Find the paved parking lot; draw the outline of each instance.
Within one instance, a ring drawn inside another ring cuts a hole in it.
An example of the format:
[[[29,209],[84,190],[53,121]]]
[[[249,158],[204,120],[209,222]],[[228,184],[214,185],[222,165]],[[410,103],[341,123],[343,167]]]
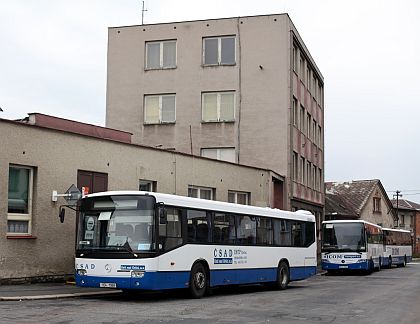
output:
[[[357,274],[328,276],[316,276],[304,281],[292,283],[287,291],[278,291],[261,286],[243,287],[233,287],[216,290],[211,296],[197,300],[190,299],[181,291],[174,291],[167,293],[149,293],[132,296],[119,294],[99,297],[90,297],[42,300],[8,301],[0,302],[0,323],[11,323],[127,323],[307,323],[399,323],[418,323],[420,318],[420,263],[414,262],[403,268],[395,268],[374,273],[370,275]]]

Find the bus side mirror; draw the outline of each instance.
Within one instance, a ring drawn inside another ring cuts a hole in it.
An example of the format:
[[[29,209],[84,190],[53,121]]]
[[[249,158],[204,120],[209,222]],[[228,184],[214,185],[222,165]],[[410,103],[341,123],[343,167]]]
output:
[[[159,224],[167,224],[167,212],[165,208],[164,207],[160,207],[158,211],[159,215]]]
[[[61,223],[64,223],[65,213],[65,209],[66,208],[62,207],[61,206],[59,214],[59,218]]]

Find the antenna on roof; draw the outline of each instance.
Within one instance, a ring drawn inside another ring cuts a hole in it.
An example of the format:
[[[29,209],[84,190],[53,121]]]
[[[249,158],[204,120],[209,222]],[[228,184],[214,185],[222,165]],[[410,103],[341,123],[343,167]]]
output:
[[[142,19],[141,23],[143,26],[144,18],[144,12],[148,10],[144,8],[144,1],[142,1]]]

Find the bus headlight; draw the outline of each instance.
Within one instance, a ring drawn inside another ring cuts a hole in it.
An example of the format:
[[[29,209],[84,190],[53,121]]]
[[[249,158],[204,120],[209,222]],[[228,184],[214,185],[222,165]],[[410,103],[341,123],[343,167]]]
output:
[[[132,271],[131,273],[131,277],[134,278],[143,278],[144,276],[144,271]]]
[[[77,274],[83,276],[87,274],[87,271],[84,269],[77,269]]]

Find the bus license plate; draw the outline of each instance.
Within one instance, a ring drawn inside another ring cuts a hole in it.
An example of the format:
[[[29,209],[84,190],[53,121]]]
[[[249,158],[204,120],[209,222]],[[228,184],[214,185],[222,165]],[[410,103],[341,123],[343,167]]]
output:
[[[339,268],[341,269],[345,269],[349,267],[346,265],[340,265]]]
[[[116,283],[100,283],[100,287],[103,288],[116,288]]]

